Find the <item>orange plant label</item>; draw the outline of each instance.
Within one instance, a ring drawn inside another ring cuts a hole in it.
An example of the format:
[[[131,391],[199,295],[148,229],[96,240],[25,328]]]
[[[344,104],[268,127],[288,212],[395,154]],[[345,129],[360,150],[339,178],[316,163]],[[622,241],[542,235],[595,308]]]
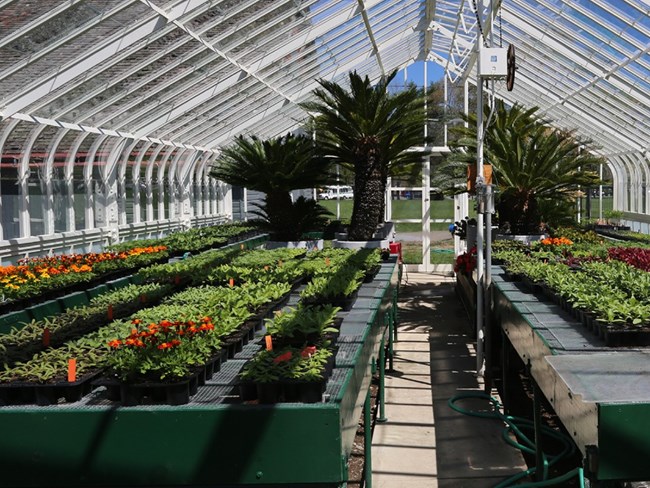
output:
[[[76,359],[71,357],[68,361],[68,372],[67,370],[68,376],[68,382],[75,382],[77,378],[77,368]]]
[[[269,351],[273,350],[273,347],[272,338],[270,335],[266,335],[265,338],[266,350],[270,350]]]
[[[229,286],[232,287],[234,286],[234,278],[230,278],[229,281]]]
[[[330,266],[330,259],[331,258],[327,257],[326,256],[325,261],[326,266]]]
[[[50,331],[47,327],[43,329],[42,342],[43,346],[45,347],[49,347],[50,345]]]

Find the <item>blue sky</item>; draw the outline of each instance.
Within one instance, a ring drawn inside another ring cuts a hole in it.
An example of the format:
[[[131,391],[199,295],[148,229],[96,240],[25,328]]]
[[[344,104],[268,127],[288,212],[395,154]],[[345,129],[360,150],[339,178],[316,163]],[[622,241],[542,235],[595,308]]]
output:
[[[418,61],[411,65],[406,70],[408,80],[413,82],[419,86],[423,86],[424,82],[424,69],[425,63],[422,61]],[[440,79],[443,77],[444,69],[436,63],[432,62],[427,62],[427,69],[428,85],[432,82]],[[394,83],[402,84],[404,80],[404,75],[403,70],[396,76]]]

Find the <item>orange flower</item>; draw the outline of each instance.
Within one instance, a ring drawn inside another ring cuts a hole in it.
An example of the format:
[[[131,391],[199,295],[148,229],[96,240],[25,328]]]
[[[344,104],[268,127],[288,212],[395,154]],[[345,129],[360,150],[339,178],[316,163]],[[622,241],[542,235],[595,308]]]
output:
[[[316,346],[307,346],[301,351],[301,355],[304,359],[305,358],[311,357],[316,351]]]
[[[122,341],[118,339],[116,339],[108,342],[108,346],[115,349],[119,348],[122,344]]]
[[[133,325],[137,325],[141,324],[141,320],[139,319],[135,319],[131,322]]]

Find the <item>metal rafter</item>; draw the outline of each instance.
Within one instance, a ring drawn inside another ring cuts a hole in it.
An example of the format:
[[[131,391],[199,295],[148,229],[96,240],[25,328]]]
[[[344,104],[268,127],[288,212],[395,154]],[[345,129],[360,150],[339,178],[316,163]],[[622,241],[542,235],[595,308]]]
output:
[[[373,53],[376,59],[381,71],[382,75],[385,75],[384,67],[379,53],[379,49],[376,42],[372,27],[369,20],[364,0],[357,0],[359,7],[362,19],[368,35],[370,42],[373,47]]]

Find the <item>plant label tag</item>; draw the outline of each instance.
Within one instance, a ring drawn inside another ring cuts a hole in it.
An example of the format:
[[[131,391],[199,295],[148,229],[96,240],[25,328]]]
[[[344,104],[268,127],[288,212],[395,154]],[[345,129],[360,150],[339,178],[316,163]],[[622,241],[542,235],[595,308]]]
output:
[[[265,265],[264,268],[265,271],[268,271],[269,270],[269,266],[267,265]]]
[[[243,250],[244,250],[245,247],[243,243],[241,244],[240,245],[240,249]]]
[[[267,335],[265,337],[266,350],[271,351],[273,350],[272,337],[273,336]]]
[[[67,370],[68,376],[68,382],[75,382],[76,380],[77,375],[76,366],[76,359],[71,357],[68,361],[68,372]]]
[[[142,303],[146,303],[146,296],[145,294],[141,294],[140,297],[140,302]]]
[[[175,285],[179,285],[180,283],[180,277],[181,276],[177,275],[175,277],[174,283],[175,281]]]
[[[234,285],[234,278],[230,278],[229,281],[229,287],[233,287]]]
[[[109,304],[107,310],[107,316],[109,321],[112,321],[113,319],[113,305],[111,304]]]
[[[47,327],[43,329],[42,342],[43,346],[45,347],[49,347],[50,345],[50,331]]]
[[[329,257],[327,257],[326,256],[325,261],[326,266],[330,266],[330,264],[331,262]]]
[[[282,260],[279,260],[278,263],[278,267],[282,267]]]

